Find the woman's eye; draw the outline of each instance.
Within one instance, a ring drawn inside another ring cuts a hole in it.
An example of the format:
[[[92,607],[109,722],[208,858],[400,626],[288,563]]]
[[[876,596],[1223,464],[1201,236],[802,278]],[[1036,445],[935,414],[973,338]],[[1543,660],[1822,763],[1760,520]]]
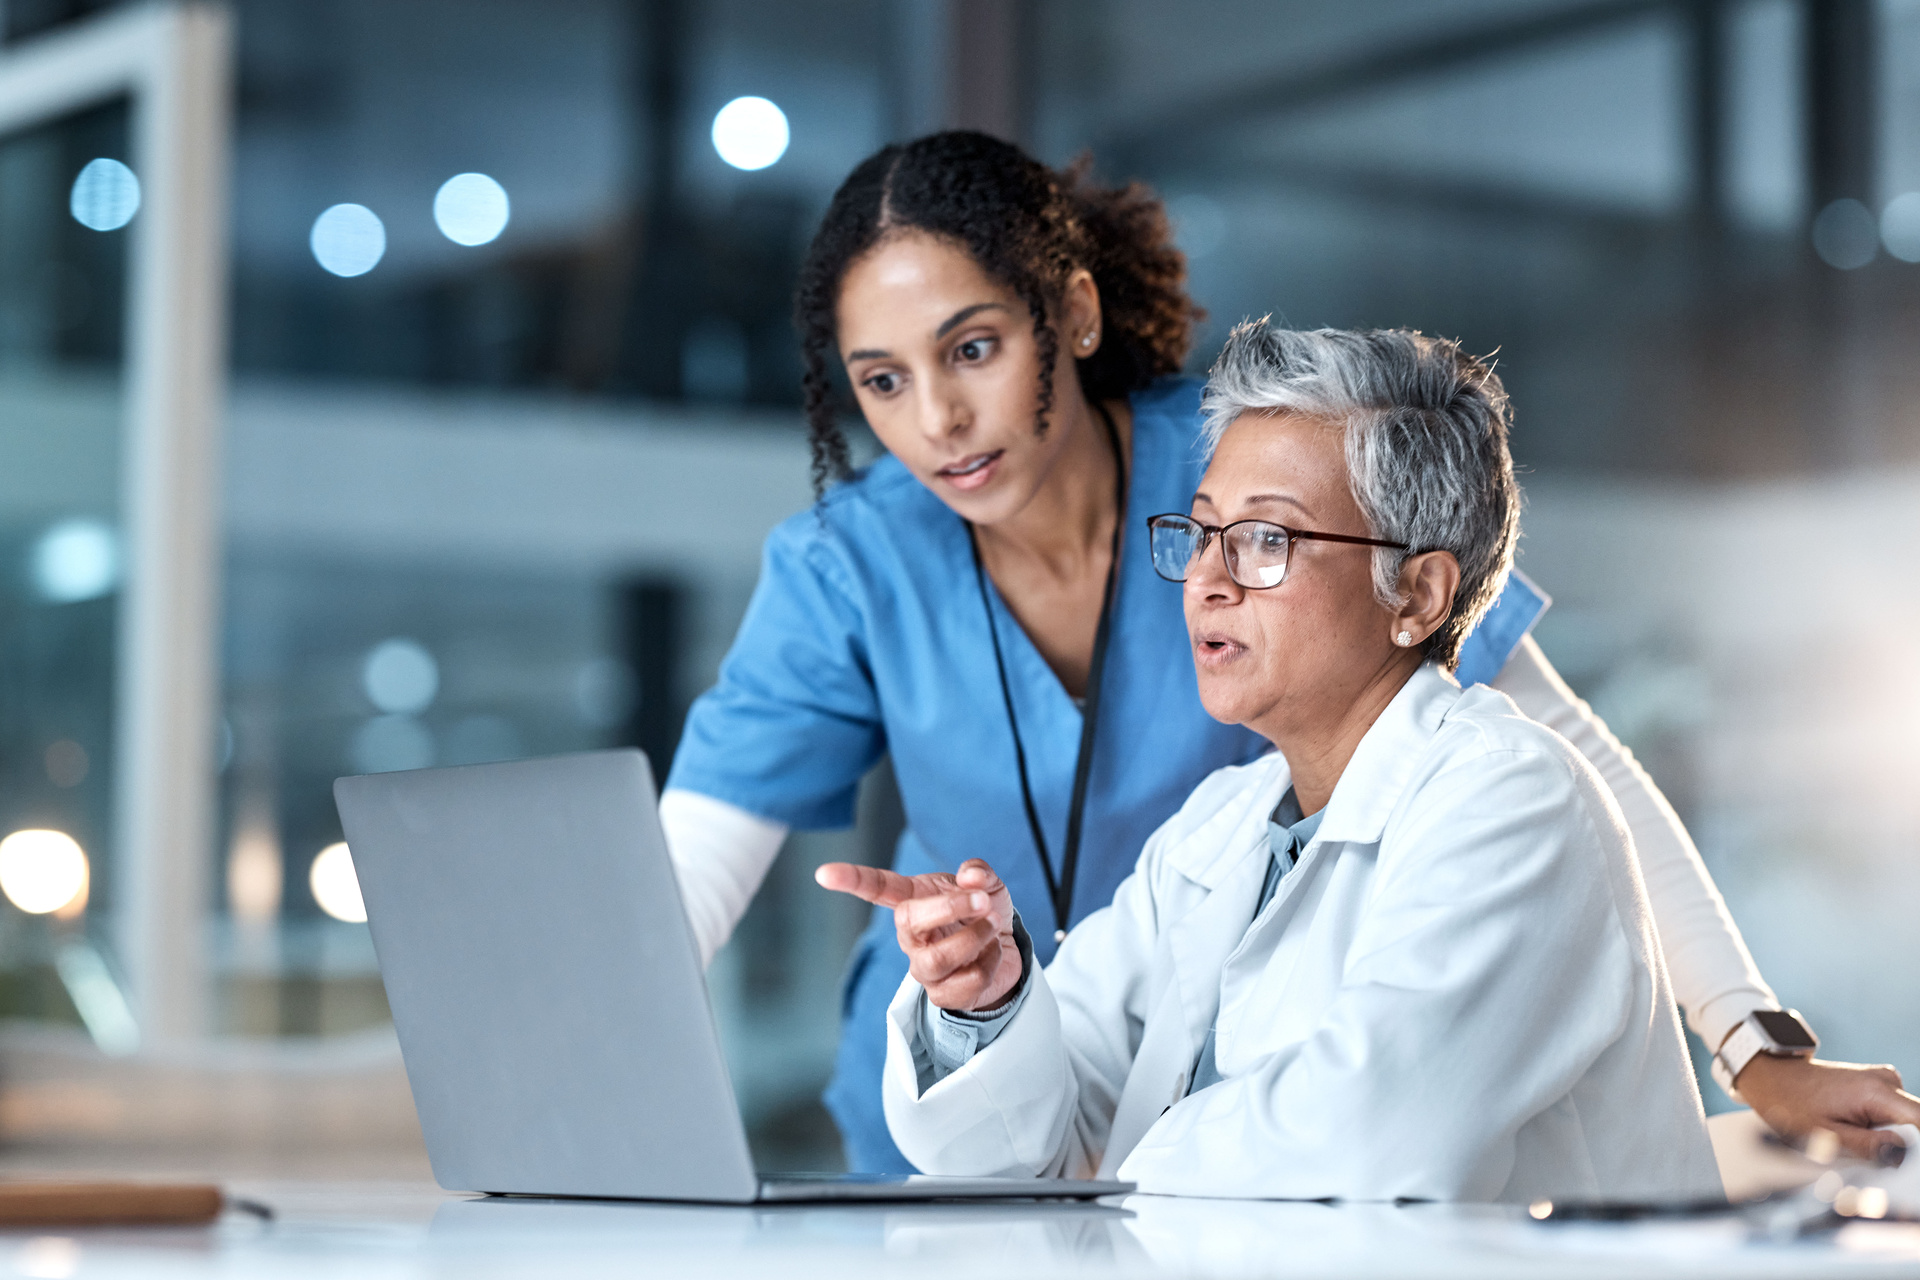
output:
[[[962,362],[977,362],[986,358],[991,350],[991,339],[977,338],[961,342],[955,349],[955,357]]]
[[[885,395],[891,394],[896,388],[897,380],[893,373],[877,373],[864,380],[863,384],[876,394]]]

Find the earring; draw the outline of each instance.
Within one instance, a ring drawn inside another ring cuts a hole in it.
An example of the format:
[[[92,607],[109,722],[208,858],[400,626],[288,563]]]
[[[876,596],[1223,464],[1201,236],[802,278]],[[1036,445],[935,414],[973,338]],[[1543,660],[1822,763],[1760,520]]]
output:
[[[1083,349],[1091,348],[1094,341],[1094,335],[1088,334],[1082,337],[1080,344]]]
[[[1395,643],[1402,647],[1406,647],[1412,643],[1412,636],[1410,632],[1406,630],[1401,630],[1395,638]]]

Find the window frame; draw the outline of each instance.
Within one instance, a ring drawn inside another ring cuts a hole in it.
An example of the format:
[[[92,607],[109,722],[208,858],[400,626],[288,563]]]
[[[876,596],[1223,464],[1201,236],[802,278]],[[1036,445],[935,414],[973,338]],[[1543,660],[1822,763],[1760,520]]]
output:
[[[0,48],[0,134],[17,133],[116,98],[130,100],[133,165],[141,180],[142,204],[130,232],[120,487],[125,564],[116,652],[112,862],[116,881],[115,947],[143,1043],[183,1042],[206,1036],[210,1003],[208,937],[217,793],[219,582],[228,277],[226,230],[232,123],[233,35],[231,14],[210,3],[128,6]]]

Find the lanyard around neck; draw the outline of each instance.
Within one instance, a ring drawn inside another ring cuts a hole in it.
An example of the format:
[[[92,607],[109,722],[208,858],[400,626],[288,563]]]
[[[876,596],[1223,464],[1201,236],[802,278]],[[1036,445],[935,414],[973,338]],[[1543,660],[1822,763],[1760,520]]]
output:
[[[1115,424],[1105,405],[1096,403],[1114,454],[1116,510],[1111,549],[1083,709],[1083,721],[1060,867],[1056,875],[1033,795],[1022,738],[977,538],[971,522],[967,525],[973,561],[1013,743],[1025,814],[1042,869],[1056,925],[1055,942],[1064,940],[1070,917],[1097,726],[1102,679],[1109,644],[1128,488],[1127,469]]]

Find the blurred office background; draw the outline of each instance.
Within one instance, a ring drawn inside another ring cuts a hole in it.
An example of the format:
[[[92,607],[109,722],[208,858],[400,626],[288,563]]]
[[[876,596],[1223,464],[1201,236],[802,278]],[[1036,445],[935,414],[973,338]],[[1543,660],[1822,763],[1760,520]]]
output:
[[[0,836],[0,984],[0,1160],[246,1159],[418,1172],[417,1135],[329,791],[338,774],[638,743],[664,772],[687,704],[709,683],[754,583],[765,530],[809,501],[788,291],[812,224],[845,171],[884,142],[959,123],[1018,138],[1055,163],[1091,148],[1102,176],[1144,178],[1167,196],[1209,321],[1193,359],[1200,371],[1232,321],[1270,312],[1298,325],[1414,325],[1495,353],[1514,397],[1529,502],[1522,566],[1557,598],[1538,636],[1567,676],[1644,759],[1693,830],[1767,974],[1842,1056],[1920,1068],[1920,733],[1920,528],[1920,4],[1910,0],[1235,0],[1175,5],[1122,0],[246,0],[215,10],[0,0]],[[837,978],[861,915],[810,885],[819,860],[885,857],[900,819],[883,768],[868,786],[855,832],[796,834],[711,981],[754,1142],[773,1165],[832,1168],[839,1150],[819,1102],[837,1031]]]

